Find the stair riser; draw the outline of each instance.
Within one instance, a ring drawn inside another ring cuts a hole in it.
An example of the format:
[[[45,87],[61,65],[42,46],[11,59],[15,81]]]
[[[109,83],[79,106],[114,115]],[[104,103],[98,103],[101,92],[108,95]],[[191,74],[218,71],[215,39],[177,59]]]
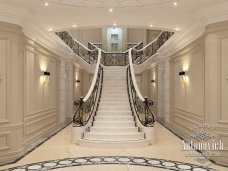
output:
[[[105,100],[105,98],[109,98],[110,100],[110,98],[114,99],[119,98],[127,98],[128,100],[128,96],[127,93],[122,94],[118,94],[116,93],[110,94],[106,93],[106,94],[102,92],[101,99],[102,101],[103,97]]]
[[[123,117],[119,116],[121,117],[95,117],[95,121],[105,121],[103,122],[108,121],[114,121],[112,122],[119,121],[134,121],[134,118],[132,117]]]
[[[133,122],[126,123],[122,123],[116,122],[117,123],[112,122],[114,123],[105,122],[101,123],[97,121],[98,122],[94,121],[96,122],[93,122],[94,127],[134,127],[135,125],[135,123]]]
[[[123,84],[117,84],[119,85],[115,84],[116,85],[110,84],[103,84],[103,88],[127,88],[127,86]]]
[[[131,134],[127,135],[115,135],[111,134],[113,135],[109,134],[111,135],[106,134],[102,135],[97,134],[93,134],[85,133],[84,136],[85,139],[96,140],[107,140],[120,141],[133,140],[137,140],[144,139],[144,134],[139,134],[141,133],[130,135]]]
[[[123,131],[129,133],[138,132],[138,128],[137,127],[129,128],[119,128],[121,129],[115,128],[116,129],[112,128],[106,128],[108,127],[104,128],[92,127],[90,128],[90,132],[94,132],[95,134],[95,132],[100,133],[123,133]]]
[[[108,86],[102,88],[102,92],[110,92],[121,91],[126,93],[127,89],[127,87],[106,87]]]
[[[130,105],[129,107],[125,107],[113,106],[109,107],[103,106],[99,106],[98,111],[102,111],[106,112],[111,111],[120,111],[118,112],[125,111],[131,111]]]
[[[107,107],[113,107],[111,106],[119,107],[117,106],[122,107],[128,107],[129,106],[129,102],[100,102],[99,105],[100,107],[104,107],[102,106]]]
[[[111,102],[116,103],[116,102],[123,103],[129,103],[129,99],[125,98],[120,99],[122,98],[112,98],[114,99],[110,98],[101,98],[100,103],[100,104],[103,103],[108,103],[106,102],[113,103]]]

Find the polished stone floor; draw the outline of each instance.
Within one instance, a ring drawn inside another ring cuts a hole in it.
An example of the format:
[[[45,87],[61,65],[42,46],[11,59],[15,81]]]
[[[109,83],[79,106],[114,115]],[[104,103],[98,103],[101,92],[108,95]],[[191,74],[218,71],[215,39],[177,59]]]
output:
[[[71,143],[71,126],[68,126],[43,144],[27,155],[16,163],[0,167],[0,170],[12,170],[16,171],[35,170],[62,170],[66,171],[70,170],[91,171],[97,170],[101,171],[105,170],[114,171],[134,171],[138,170],[149,171],[154,170],[158,171],[169,170],[180,170],[203,171],[209,170],[228,171],[228,168],[223,167],[207,163],[210,164],[210,168],[205,168],[201,167],[199,162],[197,162],[194,158],[186,157],[186,153],[182,149],[182,141],[168,130],[158,123],[155,124],[156,132],[156,143],[152,146],[140,148],[99,148],[81,147]]]

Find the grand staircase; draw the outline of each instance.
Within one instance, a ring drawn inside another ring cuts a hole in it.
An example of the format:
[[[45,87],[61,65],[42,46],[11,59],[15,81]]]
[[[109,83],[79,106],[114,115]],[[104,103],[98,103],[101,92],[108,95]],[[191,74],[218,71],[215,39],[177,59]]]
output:
[[[148,146],[150,144],[149,140],[145,138],[145,133],[141,131],[137,124],[135,120],[135,116],[133,116],[130,105],[129,100],[127,88],[126,73],[126,66],[104,66],[104,75],[102,92],[98,109],[93,119],[91,127],[86,128],[87,131],[83,133],[83,137],[79,140],[78,144],[87,146],[116,147]]]

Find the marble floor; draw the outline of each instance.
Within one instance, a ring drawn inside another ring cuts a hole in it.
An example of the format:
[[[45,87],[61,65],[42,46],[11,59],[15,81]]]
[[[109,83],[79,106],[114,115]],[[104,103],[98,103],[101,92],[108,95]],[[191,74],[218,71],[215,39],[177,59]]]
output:
[[[69,171],[73,170],[88,171],[97,170],[101,171],[105,170],[114,171],[134,171],[139,170],[148,171],[157,170],[155,171],[172,170],[180,170],[203,171],[209,170],[228,171],[228,168],[215,165],[208,162],[207,164],[210,164],[210,168],[205,168],[201,167],[199,162],[190,157],[186,157],[186,153],[182,149],[182,141],[168,130],[158,123],[155,124],[156,132],[156,143],[152,146],[140,148],[98,148],[82,147],[71,143],[71,125],[67,127],[51,138],[17,162],[13,164],[7,165],[0,167],[0,170],[12,170],[16,171],[35,170],[55,170],[62,171],[60,170]]]

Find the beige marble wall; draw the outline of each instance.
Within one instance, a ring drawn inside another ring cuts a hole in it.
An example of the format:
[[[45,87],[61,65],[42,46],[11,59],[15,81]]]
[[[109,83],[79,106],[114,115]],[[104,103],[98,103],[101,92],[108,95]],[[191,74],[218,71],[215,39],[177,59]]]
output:
[[[166,86],[169,91],[167,96],[164,97],[164,101],[168,101],[168,104],[164,103],[164,109],[169,106],[169,120],[165,119],[165,121],[170,128],[183,138],[188,138],[192,134],[191,130],[196,123],[207,123],[212,124],[215,128],[215,133],[224,144],[224,150],[221,151],[222,157],[210,158],[220,164],[227,165],[228,161],[228,151],[227,147],[228,143],[228,119],[227,115],[228,111],[227,103],[228,99],[228,62],[227,58],[228,54],[228,22],[224,22],[222,23],[212,24],[207,27],[204,35],[175,54],[170,57],[169,61],[166,61],[168,68],[168,79],[164,86],[164,93],[166,93]],[[186,71],[187,75],[184,79],[179,76],[179,71]],[[166,74],[164,74],[162,79],[166,80]]]
[[[44,134],[50,130],[55,128],[57,124],[58,120],[58,100],[57,102],[58,96],[58,77],[57,56],[47,51],[42,47],[38,45],[30,40],[26,40],[25,49],[24,59],[25,63],[25,83],[24,87],[25,93],[25,99],[24,103],[25,108],[24,115],[24,131],[25,135],[26,143],[29,143],[37,139]],[[50,72],[50,76],[46,82],[43,81],[43,71],[47,71]]]
[[[213,158],[216,162],[221,164],[228,165],[228,122],[228,104],[227,106],[228,98],[228,22],[224,22],[220,23],[214,24],[209,25],[206,29],[205,40],[205,120],[215,126],[216,133],[219,135],[219,139],[223,140],[224,146],[224,150],[220,153],[224,156]]]
[[[0,22],[0,159],[1,157],[0,164],[4,163],[4,162],[16,157],[23,153],[24,129],[24,86],[24,73],[23,42],[23,38],[22,31],[21,27],[12,24],[4,23]]]
[[[170,90],[170,99],[171,103],[170,110],[170,116],[172,124],[177,131],[184,137],[188,137],[191,129],[195,123],[203,123],[204,121],[204,87],[204,42],[203,38],[200,38],[182,50],[171,57],[170,64],[170,77],[172,78]],[[182,71],[186,71],[187,75],[185,80],[180,77],[178,73]]]
[[[0,164],[11,162],[19,157],[49,136],[58,130],[62,126],[66,125],[66,116],[67,112],[66,107],[66,100],[65,63],[56,54],[52,53],[41,45],[40,45],[26,37],[22,32],[22,28],[16,25],[0,22],[0,160]],[[47,71],[50,72],[50,76],[46,83],[43,82],[43,71]]]

